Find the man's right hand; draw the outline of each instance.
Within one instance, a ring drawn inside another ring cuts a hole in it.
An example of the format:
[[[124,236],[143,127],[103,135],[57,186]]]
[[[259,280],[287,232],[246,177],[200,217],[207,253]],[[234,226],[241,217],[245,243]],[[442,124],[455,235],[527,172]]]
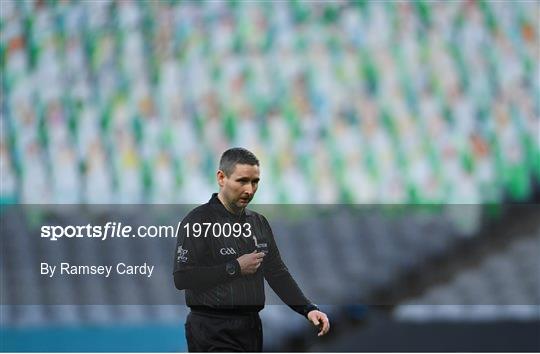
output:
[[[250,274],[254,274],[260,266],[266,253],[261,252],[257,253],[255,250],[254,252],[243,255],[236,259],[240,265],[242,275]]]

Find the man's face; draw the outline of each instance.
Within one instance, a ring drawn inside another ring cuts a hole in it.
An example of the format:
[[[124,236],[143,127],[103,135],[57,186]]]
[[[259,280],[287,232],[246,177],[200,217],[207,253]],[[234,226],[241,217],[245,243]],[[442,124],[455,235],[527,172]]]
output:
[[[236,212],[241,210],[247,206],[254,196],[258,187],[260,171],[258,165],[236,164],[234,169],[230,176],[226,176],[224,172],[220,170],[217,173],[217,178],[220,189],[220,193],[225,200],[223,200],[226,204]]]

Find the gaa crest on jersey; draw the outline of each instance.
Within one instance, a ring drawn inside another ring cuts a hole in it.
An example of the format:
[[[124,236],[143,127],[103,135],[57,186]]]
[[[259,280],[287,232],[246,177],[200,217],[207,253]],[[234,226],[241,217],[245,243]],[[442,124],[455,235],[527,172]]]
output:
[[[220,248],[220,254],[223,255],[235,255],[236,253],[235,249],[231,247]]]

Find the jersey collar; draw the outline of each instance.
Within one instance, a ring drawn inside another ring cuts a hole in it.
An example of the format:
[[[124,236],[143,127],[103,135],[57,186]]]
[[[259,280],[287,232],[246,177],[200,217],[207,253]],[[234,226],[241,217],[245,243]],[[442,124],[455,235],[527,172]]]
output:
[[[221,212],[229,216],[237,217],[248,216],[252,216],[253,212],[249,209],[245,208],[242,214],[238,215],[231,212],[225,208],[225,207],[219,199],[218,197],[218,193],[213,193],[208,203]]]

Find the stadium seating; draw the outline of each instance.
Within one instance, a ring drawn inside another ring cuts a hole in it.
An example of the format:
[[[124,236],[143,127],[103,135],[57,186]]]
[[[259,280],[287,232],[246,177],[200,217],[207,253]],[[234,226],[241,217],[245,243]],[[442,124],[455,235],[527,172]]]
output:
[[[412,300],[403,303],[394,310],[394,314],[397,319],[405,321],[451,320],[500,320],[517,319],[521,320],[538,319],[540,315],[540,265],[538,259],[538,255],[540,251],[540,230],[514,242],[506,249],[489,255],[476,266],[457,273],[453,278],[439,286],[430,288],[428,292]]]
[[[511,198],[524,201],[531,190],[531,178],[540,176],[540,151],[537,137],[539,110],[538,65],[534,58],[538,32],[532,3],[520,1],[509,7],[505,2],[395,3],[373,3],[361,1],[311,2],[120,2],[7,2],[2,3],[1,69],[4,92],[2,111],[2,198],[3,202],[42,203],[200,203],[215,189],[214,174],[219,155],[227,146],[246,146],[261,157],[264,177],[257,203],[312,203],[495,202]]]

